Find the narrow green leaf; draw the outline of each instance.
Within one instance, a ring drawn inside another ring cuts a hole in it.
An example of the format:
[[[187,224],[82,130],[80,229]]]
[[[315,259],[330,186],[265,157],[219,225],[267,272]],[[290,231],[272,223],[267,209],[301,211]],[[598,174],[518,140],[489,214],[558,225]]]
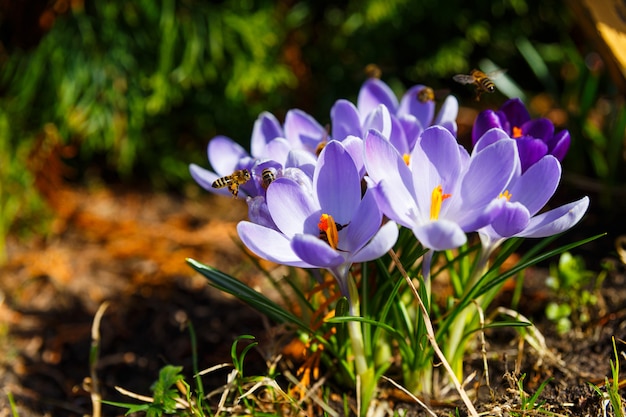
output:
[[[397,330],[385,323],[382,323],[374,320],[361,317],[346,316],[342,317],[334,317],[325,321],[332,323],[343,323],[351,321],[355,321],[372,325],[380,327],[384,329],[390,333],[395,337],[403,337]]]
[[[211,283],[215,287],[236,297],[259,311],[278,323],[290,323],[310,333],[315,333],[296,316],[275,303],[260,293],[254,290],[232,277],[216,269],[189,258],[188,257],[187,261],[193,269],[205,276]]]

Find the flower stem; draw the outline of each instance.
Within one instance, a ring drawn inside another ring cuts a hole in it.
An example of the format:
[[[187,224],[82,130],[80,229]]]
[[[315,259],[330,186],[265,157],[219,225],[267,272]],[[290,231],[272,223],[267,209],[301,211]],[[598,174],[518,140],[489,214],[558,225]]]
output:
[[[459,379],[463,380],[463,360],[465,348],[465,344],[463,338],[470,314],[469,304],[467,305],[455,316],[449,330],[449,336],[446,345],[446,356],[450,362],[455,374]],[[491,252],[486,250],[481,250],[480,258],[468,281],[465,286],[467,293],[473,288],[480,277],[487,271],[489,256]]]
[[[369,366],[366,355],[362,330],[360,322],[354,321],[348,321],[347,325],[351,341],[352,353],[354,357],[356,373],[359,383],[358,382],[361,408],[360,416],[365,416],[369,407],[370,402],[372,399],[376,386],[375,374],[373,366]],[[359,305],[359,296],[355,281],[352,275],[348,275],[348,283],[350,306],[350,314],[356,317],[360,316]]]

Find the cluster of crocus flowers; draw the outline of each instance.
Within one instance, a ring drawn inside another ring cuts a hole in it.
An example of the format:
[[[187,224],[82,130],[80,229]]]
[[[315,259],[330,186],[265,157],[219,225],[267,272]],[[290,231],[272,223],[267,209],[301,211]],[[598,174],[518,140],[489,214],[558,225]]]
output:
[[[409,228],[424,247],[436,251],[456,248],[465,243],[469,232],[478,232],[489,251],[508,237],[542,237],[566,231],[580,220],[590,203],[586,197],[576,202],[540,214],[560,182],[562,160],[571,140],[567,131],[556,132],[549,119],[532,119],[520,99],[509,100],[497,111],[488,110],[479,114],[473,129],[473,149],[469,152],[456,141],[457,100],[449,95],[435,116],[435,102],[419,100],[421,85],[411,87],[399,101],[388,85],[378,79],[369,79],[361,86],[356,105],[345,99],[338,100],[330,111],[330,124],[327,128],[300,109],[287,112],[283,126],[272,114],[262,113],[253,126],[250,154],[228,137],[218,136],[209,143],[208,154],[215,173],[193,164],[189,170],[196,181],[207,190],[224,193],[229,190],[211,188],[211,182],[236,170],[249,170],[250,180],[240,186],[240,197],[247,198],[250,219],[239,224],[238,231],[243,243],[258,256],[282,264],[307,268],[324,268],[334,275],[342,292],[348,296],[346,277],[353,263],[376,259],[392,248],[398,235],[398,225]]]
[[[282,124],[271,113],[263,112],[254,123],[249,152],[230,138],[220,135],[209,142],[208,157],[214,172],[191,164],[191,176],[208,191],[245,199],[248,205],[248,219],[237,224],[238,233],[245,246],[259,257],[282,265],[327,270],[335,279],[340,293],[348,299],[349,315],[359,316],[361,302],[352,265],[379,259],[396,245],[401,227],[408,228],[426,251],[421,263],[424,282],[428,282],[433,253],[457,248],[468,242],[468,233],[478,233],[482,247],[478,262],[467,283],[475,282],[495,248],[510,237],[545,237],[566,231],[580,221],[589,206],[588,197],[547,211],[545,207],[557,189],[561,176],[561,163],[570,144],[570,135],[566,130],[555,133],[554,125],[547,119],[532,119],[520,99],[509,100],[497,111],[488,110],[479,114],[472,131],[473,147],[469,151],[458,143],[456,120],[458,103],[452,95],[443,100],[437,112],[436,103],[421,94],[427,86],[415,85],[398,99],[389,86],[379,79],[371,78],[363,84],[355,104],[345,99],[337,100],[330,110],[330,123],[325,126],[300,109],[288,110]],[[372,398],[378,374],[358,320],[348,320],[347,326],[351,344],[350,356],[364,405]],[[447,357],[457,357],[457,347],[462,346],[468,314],[466,307],[451,323],[446,337]],[[457,360],[456,372],[463,369]],[[406,379],[414,379],[413,369]]]

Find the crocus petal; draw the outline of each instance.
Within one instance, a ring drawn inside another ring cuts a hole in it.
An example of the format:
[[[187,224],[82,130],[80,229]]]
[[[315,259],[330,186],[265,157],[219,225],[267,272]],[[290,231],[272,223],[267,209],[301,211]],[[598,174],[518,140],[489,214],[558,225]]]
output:
[[[421,102],[418,98],[418,93],[427,86],[422,85],[416,85],[412,87],[403,95],[397,112],[398,116],[408,115],[412,115],[420,122],[421,126],[430,126],[434,117],[435,109],[435,105],[434,101]]]
[[[383,225],[370,241],[360,250],[352,256],[351,260],[354,262],[367,262],[378,258],[389,251],[397,241],[399,232],[397,224],[391,221]]]
[[[389,138],[391,133],[392,127],[391,115],[388,108],[383,105],[379,105],[365,117],[365,119],[363,122],[363,131],[367,132],[368,130],[373,129],[378,131],[382,133],[384,137]]]
[[[275,138],[283,136],[283,132],[279,122],[274,115],[268,112],[262,112],[254,123],[251,140],[251,154],[256,157],[260,158],[267,157],[265,154],[265,146]]]
[[[311,178],[313,177],[314,172],[316,164],[316,159],[313,154],[307,151],[303,150],[291,150],[288,154],[284,166],[287,168],[298,168]]]
[[[559,161],[563,161],[564,158],[570,146],[571,139],[570,134],[568,130],[563,130],[558,133],[554,135],[552,139],[547,143],[548,147],[548,152],[556,157]]]
[[[248,155],[244,148],[229,138],[224,136],[216,136],[208,143],[208,158],[214,170],[220,176],[231,175],[238,167],[240,160]]]
[[[360,113],[362,120],[379,105],[382,104],[388,108],[390,112],[395,113],[398,106],[398,102],[397,98],[389,86],[380,79],[370,78],[364,82],[359,92],[357,100],[357,107]]]
[[[491,224],[494,230],[502,237],[510,237],[524,230],[528,225],[530,218],[530,214],[527,208],[522,204],[518,202],[510,202],[505,204],[504,208]]]
[[[561,168],[560,164],[556,158],[550,155],[546,155],[540,160],[529,168],[522,176],[517,179],[509,191],[512,196],[513,200],[521,203],[527,208],[532,216],[542,209],[555,192],[561,177]]]
[[[545,142],[554,136],[554,127],[553,123],[549,120],[545,118],[539,118],[537,119],[531,120],[523,124],[521,127],[522,134],[525,135],[531,136],[535,138],[540,139]]]
[[[532,218],[528,227],[522,232],[516,235],[520,237],[525,237],[540,238],[554,235],[566,231],[578,223],[587,210],[589,205],[589,197],[583,197],[582,199],[559,207],[542,214],[536,216]]]
[[[259,158],[265,158],[274,160],[278,162],[284,166],[287,159],[288,155],[291,150],[291,146],[288,141],[284,138],[279,137],[272,140],[265,146],[264,150],[259,153]]]
[[[264,196],[257,196],[255,197],[251,197],[246,199],[248,206],[248,214],[249,220],[253,223],[269,228],[273,229],[278,230],[278,229],[271,217]]]
[[[398,189],[403,188],[413,190],[413,185],[412,174],[404,161],[397,151],[379,132],[371,130],[367,134],[365,141],[365,164],[368,175],[375,183],[385,179],[389,183],[398,183]],[[398,196],[399,201],[404,199],[407,195],[406,189],[402,197]]]
[[[293,252],[305,262],[311,265],[321,268],[333,268],[345,262],[345,259],[340,252],[330,247],[327,243],[315,236],[310,234],[297,234],[292,238],[291,247]]]
[[[485,206],[502,192],[514,174],[517,161],[515,141],[508,139],[503,139],[492,144],[475,154],[472,158],[467,172],[463,178],[461,188],[461,193],[463,204],[469,207],[477,206]]]
[[[492,223],[504,208],[505,204],[505,199],[497,198],[493,200],[485,207],[481,206],[470,208],[453,213],[454,219],[457,222],[464,232],[468,233],[476,231]]]
[[[313,183],[320,206],[324,212],[333,215],[336,222],[343,224],[349,222],[361,199],[360,176],[350,155],[340,142],[333,140],[326,145],[319,157],[314,176]]]
[[[351,135],[360,137],[362,133],[361,128],[361,123],[358,110],[354,104],[349,101],[344,99],[340,99],[335,103],[331,109],[332,133],[332,138],[336,140],[343,141],[346,137]]]
[[[391,126],[390,133],[388,137],[391,144],[397,149],[400,154],[409,154],[411,149],[408,144],[407,138],[402,125],[397,117],[391,114]]]
[[[418,221],[418,210],[413,195],[407,189],[404,184],[393,181],[388,181],[384,179],[377,183],[373,183],[370,178],[366,177],[369,189],[370,187],[381,211],[388,217],[403,226],[410,228]]]
[[[420,143],[418,145],[427,157],[430,162],[437,171],[441,182],[439,184],[443,185],[444,187],[457,179],[463,167],[461,164],[461,149],[451,132],[440,126],[435,125],[428,128],[423,132]],[[432,191],[432,187],[429,187],[428,194]]]
[[[498,116],[495,111],[489,109],[484,111],[480,112],[476,118],[472,130],[472,144],[475,145],[478,141],[485,133],[491,129],[496,128],[502,129],[503,127]]]
[[[523,102],[518,98],[514,98],[509,100],[508,100],[500,107],[500,111],[505,115],[512,128],[513,127],[520,127],[526,122],[530,119],[530,115]]]
[[[318,219],[311,215],[319,212],[319,208],[312,195],[305,192],[305,188],[301,186],[293,180],[283,177],[275,180],[267,190],[266,201],[273,220],[277,227],[289,238],[298,233],[314,232],[317,228]]]
[[[456,119],[458,115],[458,111],[459,107],[458,101],[455,96],[448,95],[444,101],[440,109],[434,122],[435,125],[439,125],[445,128],[450,131],[454,135],[456,135],[457,129]]]
[[[314,152],[318,144],[323,141],[327,134],[326,130],[310,115],[303,111],[298,109],[292,109],[286,113],[284,126],[285,136],[295,149],[305,149],[311,152]]]
[[[547,154],[547,145],[540,139],[536,139],[529,136],[524,136],[516,139],[517,143],[522,172],[524,172],[532,165],[538,161]]]
[[[352,158],[361,178],[362,178],[365,173],[364,158],[363,148],[364,146],[363,140],[359,137],[353,136],[347,136],[342,142],[343,145],[348,152]]]
[[[220,177],[220,176],[197,165],[192,163],[189,167],[189,170],[192,177],[199,185],[208,191],[218,194],[226,195],[230,194],[227,188],[217,189],[212,187],[212,183]]]
[[[483,149],[491,144],[503,139],[510,139],[510,137],[505,131],[500,128],[491,128],[483,133],[474,143],[473,151],[477,152]]]
[[[412,228],[413,233],[423,246],[427,248],[439,251],[457,248],[465,243],[467,239],[466,235],[456,222],[444,220],[436,220]]]
[[[350,220],[350,224],[344,228],[340,233],[340,245],[341,249],[350,252],[355,252],[361,249],[372,237],[379,229],[382,219],[382,215],[379,209],[374,195],[372,191],[368,189],[354,214]]]
[[[281,233],[275,230],[260,225],[245,221],[241,221],[237,226],[238,233],[245,246],[258,256],[262,258],[273,262],[290,266],[309,268],[313,266],[301,260],[291,248],[291,241]]]
[[[411,150],[413,149],[419,137],[424,129],[421,124],[414,116],[410,115],[399,115],[398,118],[401,125],[405,133],[405,136],[407,141],[408,149]]]

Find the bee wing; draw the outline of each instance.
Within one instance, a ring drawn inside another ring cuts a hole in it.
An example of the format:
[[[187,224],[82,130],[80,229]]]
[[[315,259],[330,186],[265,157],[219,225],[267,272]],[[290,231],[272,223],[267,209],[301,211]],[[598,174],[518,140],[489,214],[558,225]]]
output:
[[[474,76],[469,75],[465,74],[457,74],[452,77],[454,81],[455,81],[461,84],[470,84],[475,82],[475,80]]]
[[[499,70],[495,70],[486,74],[488,78],[492,79],[492,80],[500,76],[506,72],[508,70],[506,69],[497,69]]]

